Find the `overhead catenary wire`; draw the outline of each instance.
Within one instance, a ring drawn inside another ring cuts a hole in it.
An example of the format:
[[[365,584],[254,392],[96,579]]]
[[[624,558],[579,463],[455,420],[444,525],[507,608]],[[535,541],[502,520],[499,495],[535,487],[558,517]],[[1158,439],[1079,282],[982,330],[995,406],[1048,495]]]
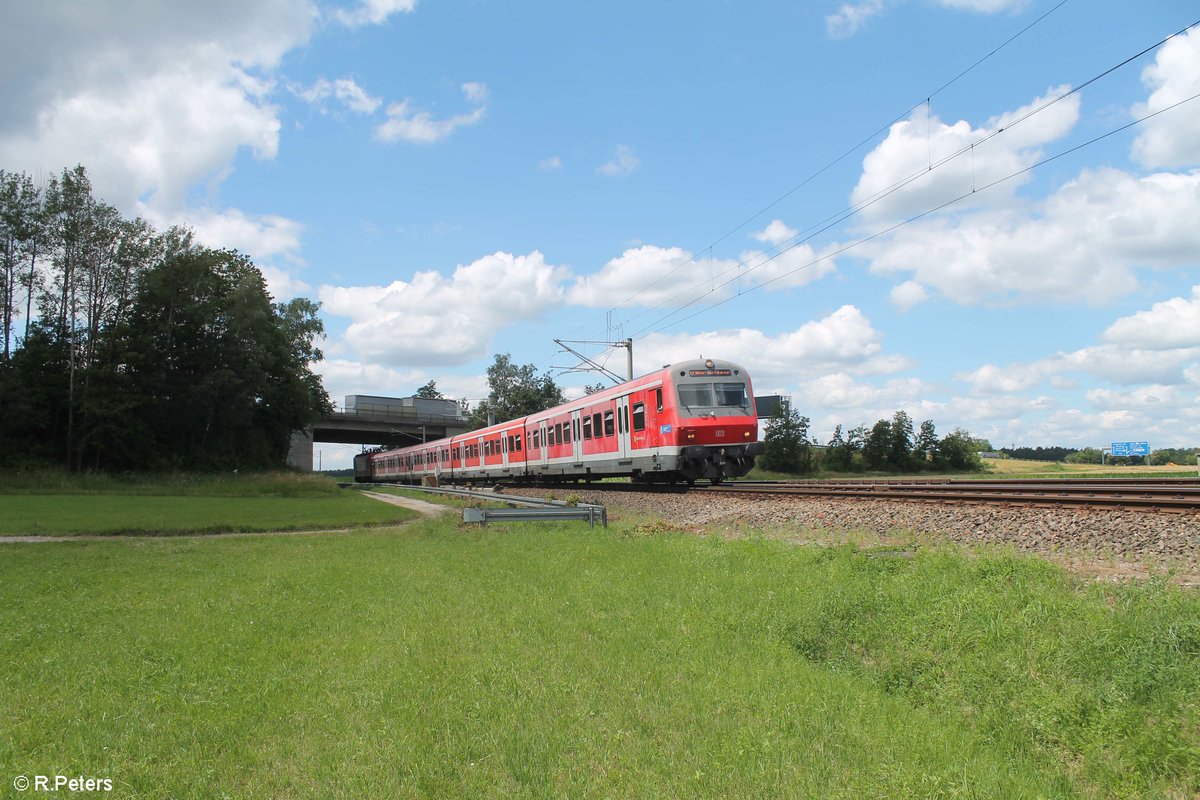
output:
[[[711,260],[712,249],[841,162],[899,122],[909,117],[912,113],[923,105],[930,107],[932,99],[959,81],[1050,16],[1070,0],[1060,0],[1059,2],[930,93],[924,98],[865,137],[838,156],[830,161],[709,244],[695,252],[709,251]],[[629,303],[651,288],[690,264],[695,263],[697,256],[693,255],[647,284],[624,300],[606,311],[608,313]],[[575,330],[582,330],[600,318],[596,317],[578,326]]]
[[[1164,108],[1144,116],[993,181],[922,212],[841,247],[790,271],[774,277],[748,290],[753,291],[846,252],[945,209],[975,194],[985,191],[1138,125],[1146,121],[1200,98],[1200,92]],[[642,328],[630,337],[636,341],[698,316],[733,300],[741,295],[733,295],[696,311],[687,316],[670,322],[653,329],[649,326]],[[694,304],[694,301],[658,321],[663,322]],[[797,243],[767,259],[772,260],[801,244]],[[729,285],[730,280],[721,286]]]
[[[1148,46],[1088,79],[1074,88],[1045,102],[1002,127],[884,188],[869,197],[830,216],[776,245],[769,250],[739,262],[722,273],[720,277],[736,271],[740,278],[814,238],[888,197],[928,174],[965,155],[974,156],[974,148],[989,141],[1072,96],[1089,86],[1159,48],[1171,40],[1186,33],[1200,24],[1199,20]],[[660,319],[667,319],[728,285],[729,280],[716,287],[711,279],[695,283],[667,299],[628,318],[627,323],[695,292],[707,282],[711,288],[680,308]],[[762,259],[743,272],[741,268],[748,266],[754,259]],[[808,267],[827,259],[822,258],[811,262]],[[973,191],[968,193],[964,197],[974,193],[974,173],[972,168]],[[639,328],[639,333],[656,324]],[[773,283],[779,276],[761,285]],[[779,250],[773,255],[768,255],[772,250]]]

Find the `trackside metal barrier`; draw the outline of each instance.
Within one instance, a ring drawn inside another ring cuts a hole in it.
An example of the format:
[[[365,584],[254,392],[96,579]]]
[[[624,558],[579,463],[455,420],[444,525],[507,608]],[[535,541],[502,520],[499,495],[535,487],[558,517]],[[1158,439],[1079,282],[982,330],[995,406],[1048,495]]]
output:
[[[489,521],[534,521],[573,520],[588,521],[590,527],[594,527],[597,519],[603,527],[607,527],[607,515],[605,506],[580,503],[576,506],[570,506],[563,501],[503,494],[492,491],[476,491],[444,487],[405,486],[400,487],[408,490],[480,500],[503,502],[515,506],[528,506],[523,508],[464,508],[463,521],[485,524]]]
[[[576,507],[562,506],[522,508],[464,508],[463,513],[463,522],[485,524],[492,521],[536,521],[573,520],[588,521],[590,527],[594,527],[598,518],[603,528],[607,526],[606,510],[603,506],[581,505]]]

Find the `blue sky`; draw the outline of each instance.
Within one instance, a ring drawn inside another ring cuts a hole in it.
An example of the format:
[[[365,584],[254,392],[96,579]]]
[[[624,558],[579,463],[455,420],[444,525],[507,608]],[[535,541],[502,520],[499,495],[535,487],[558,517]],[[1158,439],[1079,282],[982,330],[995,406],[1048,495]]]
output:
[[[487,393],[483,373],[497,351],[543,369],[575,363],[552,340],[633,338],[637,372],[700,354],[742,361],[761,392],[790,394],[821,437],[904,410],[946,432],[959,425],[1000,445],[1105,446],[1111,441],[1148,440],[1155,447],[1200,445],[1200,125],[1200,29],[1176,37],[1092,83],[1087,82],[1200,19],[1195,3],[1085,0],[873,0],[825,2],[576,3],[403,0],[217,3],[46,3],[8,10],[0,41],[8,113],[0,123],[0,168],[43,176],[82,162],[103,199],[159,225],[188,224],[209,244],[241,248],[262,267],[276,296],[320,299],[328,333],[321,371],[331,394],[409,394],[431,378],[450,396],[476,399]],[[354,447],[329,445],[321,453],[325,467],[347,463]],[[1073,152],[1069,150],[1159,110],[1154,118]],[[597,376],[568,374],[558,379],[574,393]],[[624,354],[601,356],[620,372]]]

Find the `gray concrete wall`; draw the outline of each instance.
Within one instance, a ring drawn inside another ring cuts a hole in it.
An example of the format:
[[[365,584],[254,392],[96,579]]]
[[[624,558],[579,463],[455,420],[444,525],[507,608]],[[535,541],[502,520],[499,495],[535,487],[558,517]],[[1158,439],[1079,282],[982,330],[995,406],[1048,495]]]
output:
[[[310,429],[306,431],[293,431],[286,463],[289,467],[309,472],[313,471],[313,433]]]

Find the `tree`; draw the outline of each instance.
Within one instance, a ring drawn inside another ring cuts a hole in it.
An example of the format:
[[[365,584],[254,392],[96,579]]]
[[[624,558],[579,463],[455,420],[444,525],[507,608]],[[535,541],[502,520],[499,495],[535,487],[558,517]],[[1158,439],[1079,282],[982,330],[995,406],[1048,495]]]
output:
[[[936,460],[938,443],[935,427],[932,420],[925,420],[921,424],[916,440],[913,451],[914,460],[923,468],[927,468],[931,461]]]
[[[472,411],[468,421],[471,430],[487,426],[489,413],[497,423],[530,415],[566,402],[566,398],[548,373],[538,376],[535,365],[531,364],[520,366],[513,364],[511,354],[496,354],[494,363],[487,369],[487,378],[490,389],[489,396]]]
[[[936,464],[939,469],[979,471],[983,469],[983,463],[975,447],[975,441],[967,431],[958,428],[938,442]]]
[[[585,395],[591,395],[603,391],[610,387],[601,381],[593,385],[585,385],[584,388]]]
[[[133,466],[192,469],[269,467],[283,463],[293,430],[302,429],[332,407],[319,379],[307,367],[322,356],[314,341],[323,334],[323,325],[316,316],[317,304],[303,298],[273,306],[260,271],[245,257],[235,252],[192,248],[166,259],[146,274],[135,297],[133,314],[118,333],[123,361],[121,372],[135,401],[129,411],[153,436],[137,453]],[[130,456],[127,447],[108,456],[114,465]]]
[[[1197,455],[1200,455],[1200,448],[1162,448],[1151,452],[1150,459],[1150,465],[1164,465],[1173,464],[1183,466],[1195,466]]]
[[[428,399],[445,399],[442,393],[436,387],[436,381],[431,379],[429,382],[422,386],[416,391],[415,396],[419,398]]]
[[[814,471],[815,463],[809,435],[810,419],[792,408],[790,402],[784,400],[781,404],[779,415],[773,418],[768,422],[764,439],[765,450],[758,463],[764,470],[793,474],[804,474]]]
[[[890,427],[890,432],[887,461],[892,470],[902,472],[910,470],[912,463],[912,456],[911,452],[914,445],[912,420],[904,410],[899,410],[894,414]]]
[[[293,429],[300,429],[332,405],[311,365],[323,356],[315,343],[324,334],[316,303],[303,298],[273,305],[260,271],[243,255],[198,247],[187,229],[173,228],[160,235],[143,219],[124,220],[114,208],[94,198],[85,169],[80,165],[48,181],[43,192],[27,177],[0,172],[0,319],[5,343],[0,355],[0,457],[8,464],[58,461],[73,469],[221,468],[282,465]],[[24,303],[24,335],[12,347],[22,299]]]
[[[1100,449],[1094,448],[1085,448],[1069,455],[1065,459],[1067,463],[1088,464],[1102,464],[1104,459],[1103,453]]]
[[[825,466],[830,470],[846,472],[852,470],[854,449],[844,436],[842,425],[838,424],[835,429],[833,437],[829,440],[824,457]]]
[[[889,456],[891,452],[891,423],[887,420],[881,419],[876,422],[867,437],[863,447],[863,458],[865,467],[870,470],[886,471],[890,465]]]

